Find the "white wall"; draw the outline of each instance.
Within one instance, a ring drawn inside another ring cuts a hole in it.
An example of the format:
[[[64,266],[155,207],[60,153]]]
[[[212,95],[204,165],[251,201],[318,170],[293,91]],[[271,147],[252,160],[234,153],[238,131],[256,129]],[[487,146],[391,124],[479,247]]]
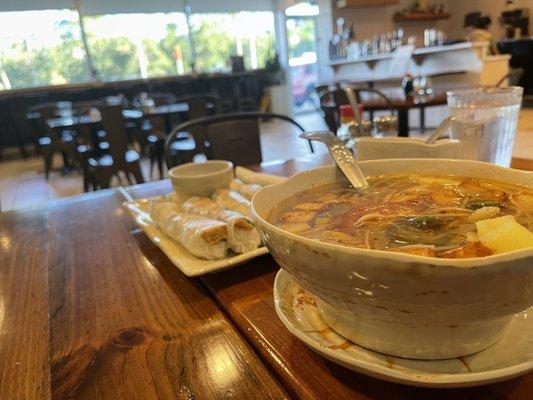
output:
[[[329,60],[329,42],[333,36],[333,26],[331,23],[333,17],[332,14],[332,4],[331,0],[318,0],[319,14],[317,21],[318,26],[317,29],[318,62],[319,70],[319,83],[328,83],[333,82],[334,78],[333,70],[328,66]]]

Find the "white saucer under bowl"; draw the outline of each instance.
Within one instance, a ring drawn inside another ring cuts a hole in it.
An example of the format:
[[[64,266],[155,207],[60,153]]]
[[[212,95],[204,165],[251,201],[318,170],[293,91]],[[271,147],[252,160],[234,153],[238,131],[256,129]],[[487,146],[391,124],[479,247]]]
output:
[[[274,295],[276,312],[289,331],[314,350],[325,357],[348,368],[367,375],[388,381],[415,386],[430,387],[465,387],[482,385],[510,379],[533,370],[533,307],[515,316],[505,334],[496,344],[481,352],[468,356],[453,359],[429,361],[408,359],[390,356],[369,350],[348,341],[328,327],[320,315],[313,296],[306,292],[288,272],[279,270],[274,285]]]

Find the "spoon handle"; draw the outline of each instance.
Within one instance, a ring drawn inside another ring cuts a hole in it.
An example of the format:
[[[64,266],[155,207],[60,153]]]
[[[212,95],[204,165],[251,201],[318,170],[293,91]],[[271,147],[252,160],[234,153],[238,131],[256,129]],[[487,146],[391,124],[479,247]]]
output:
[[[455,120],[453,116],[448,116],[448,117],[444,119],[438,127],[430,134],[426,140],[426,144],[434,144],[442,135],[449,127]]]
[[[341,141],[332,141],[326,144],[330,153],[339,168],[347,178],[350,183],[356,188],[364,188],[368,187],[368,183],[361,170],[356,166],[354,156]]]
[[[339,138],[331,132],[327,131],[323,131],[319,132],[303,132],[300,137],[310,140],[315,140],[320,141],[326,145],[330,154],[338,167],[343,173],[354,188],[364,188],[368,187],[368,183],[357,162],[354,156],[351,152]]]

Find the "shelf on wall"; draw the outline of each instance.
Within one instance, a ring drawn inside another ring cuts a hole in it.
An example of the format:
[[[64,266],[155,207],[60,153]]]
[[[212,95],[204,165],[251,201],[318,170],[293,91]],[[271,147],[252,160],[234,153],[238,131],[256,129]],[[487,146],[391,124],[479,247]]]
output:
[[[396,14],[393,19],[397,22],[410,21],[431,21],[444,20],[449,19],[450,15],[449,13],[425,13],[419,12],[421,13],[414,13]]]
[[[387,5],[393,5],[398,4],[398,0],[337,0],[336,3],[337,8],[373,7]]]

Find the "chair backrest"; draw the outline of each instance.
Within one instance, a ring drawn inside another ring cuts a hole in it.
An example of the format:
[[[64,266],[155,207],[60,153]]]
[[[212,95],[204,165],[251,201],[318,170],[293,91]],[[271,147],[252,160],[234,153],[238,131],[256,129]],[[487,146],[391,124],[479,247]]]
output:
[[[187,103],[189,108],[188,113],[189,119],[195,119],[203,117],[209,115],[210,107],[214,107],[214,114],[218,111],[220,99],[217,95],[211,94],[198,94],[194,95],[181,96],[175,99],[175,103]]]
[[[349,104],[349,102],[345,92],[338,88],[326,88],[318,92],[319,95],[321,108],[323,113],[324,120],[328,126],[329,130],[335,133],[338,129],[340,125],[340,106],[343,105]]]
[[[154,93],[149,93],[148,96],[153,100],[156,107],[159,106],[171,104],[175,102],[176,98],[176,97],[173,93],[167,92],[158,92]]]
[[[249,112],[244,112],[211,116],[188,121],[176,127],[167,139],[165,148],[167,167],[171,168],[176,164],[169,148],[179,134],[187,132],[195,136],[196,144],[206,139],[209,145],[205,150],[208,158],[226,159],[231,161],[236,165],[244,165],[257,164],[262,161],[261,151],[259,122],[263,120],[277,119],[288,122],[300,132],[304,132],[304,128],[291,118],[280,114]]]
[[[87,100],[85,101],[80,101],[72,103],[72,108],[74,112],[74,114],[79,115],[83,115],[87,114],[90,110],[94,108],[98,108],[105,105],[105,101],[101,100]]]
[[[332,132],[336,132],[340,126],[340,105],[350,105],[349,101],[345,91],[339,88],[334,88],[320,91],[320,102],[323,113],[324,119],[329,128]],[[384,108],[388,108],[393,115],[394,113],[394,109],[390,98],[380,91],[376,89],[364,88],[352,88],[358,102],[363,102],[363,95],[366,93],[379,98],[383,99],[384,104]]]
[[[520,80],[524,74],[525,73],[524,69],[520,68],[514,68],[509,71],[509,73],[504,76],[497,82],[495,86],[497,87],[502,86],[506,81],[508,85],[509,86],[514,86],[518,85]]]
[[[106,132],[106,140],[109,144],[109,152],[115,161],[119,163],[123,161],[125,154],[128,149],[128,140],[125,127],[125,120],[122,111],[123,109],[121,105],[106,106],[108,105],[99,107],[99,111],[102,118],[101,123],[103,128]]]
[[[148,98],[153,100],[155,107],[175,103],[176,97],[173,93],[169,92],[157,92],[149,93],[143,92],[134,96],[131,102],[132,106],[139,108],[142,108],[143,104],[141,104],[143,98]]]
[[[34,131],[34,136],[38,137],[52,134],[47,122],[47,120],[51,119],[56,117],[57,103],[43,103],[30,107],[28,110],[29,114],[34,112],[39,113],[39,118],[32,120],[32,124]]]
[[[206,134],[209,145],[208,158],[213,159],[218,159],[229,160],[235,165],[249,165],[261,163],[262,159],[260,140],[260,136],[259,123],[258,119],[237,119],[210,124],[206,129]]]

